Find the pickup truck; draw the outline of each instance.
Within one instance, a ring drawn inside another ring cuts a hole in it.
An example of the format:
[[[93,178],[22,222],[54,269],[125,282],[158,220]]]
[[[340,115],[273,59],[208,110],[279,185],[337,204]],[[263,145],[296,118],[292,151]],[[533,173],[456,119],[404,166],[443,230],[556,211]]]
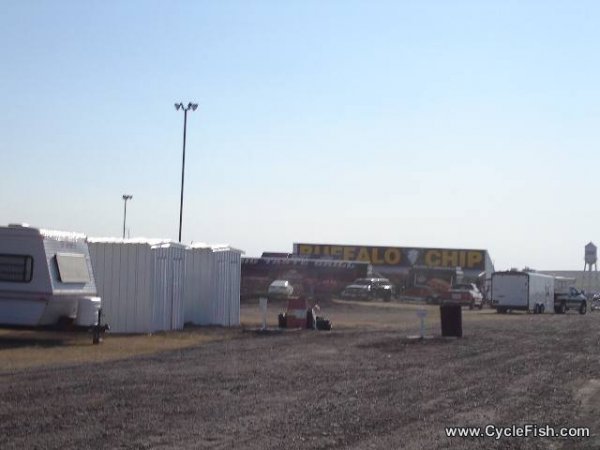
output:
[[[463,306],[468,306],[470,310],[476,307],[482,310],[483,306],[483,296],[475,284],[471,283],[465,283],[452,286],[446,293],[442,294],[441,299],[442,304],[451,302],[460,304]]]
[[[581,315],[586,314],[587,310],[587,299],[583,291],[578,291],[575,287],[570,287],[566,292],[556,292],[554,298],[554,309],[556,314],[563,314],[569,310],[577,310]]]

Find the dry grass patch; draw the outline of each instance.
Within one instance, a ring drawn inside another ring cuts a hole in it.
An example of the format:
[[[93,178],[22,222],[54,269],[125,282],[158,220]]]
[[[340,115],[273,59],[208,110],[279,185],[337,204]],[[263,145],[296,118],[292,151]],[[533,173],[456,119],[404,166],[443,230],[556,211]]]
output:
[[[193,328],[178,332],[159,333],[144,335],[115,335],[107,334],[100,345],[92,345],[91,334],[79,334],[51,332],[0,330],[0,371],[7,371],[44,366],[54,366],[124,359],[134,356],[149,354],[197,346],[211,341],[229,339],[240,335],[239,329],[227,329],[215,327]]]

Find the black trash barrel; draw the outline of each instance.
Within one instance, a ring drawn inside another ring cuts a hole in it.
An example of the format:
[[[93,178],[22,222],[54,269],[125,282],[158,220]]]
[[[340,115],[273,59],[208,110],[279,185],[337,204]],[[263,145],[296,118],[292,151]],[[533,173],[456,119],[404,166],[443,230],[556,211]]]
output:
[[[287,324],[287,319],[285,314],[284,313],[280,313],[278,316],[278,324],[279,328],[286,328]]]
[[[441,322],[442,336],[447,337],[462,337],[462,308],[460,304],[454,303],[447,303],[440,305],[440,312]]]

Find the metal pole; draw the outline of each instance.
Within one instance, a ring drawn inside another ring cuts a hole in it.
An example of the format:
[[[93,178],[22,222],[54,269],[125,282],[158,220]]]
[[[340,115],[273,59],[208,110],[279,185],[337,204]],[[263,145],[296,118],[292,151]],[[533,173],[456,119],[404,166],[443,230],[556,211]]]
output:
[[[178,241],[181,242],[182,234],[182,220],[184,188],[185,159],[186,140],[186,136],[187,116],[188,109],[184,109],[184,116],[183,139],[183,147],[182,166],[181,189],[180,207],[179,230],[179,237]]]
[[[124,206],[123,225],[123,229],[122,236],[123,234],[123,239],[125,239],[126,231],[126,227],[127,201],[133,199],[132,195],[124,194],[122,197],[124,201]]]
[[[126,212],[127,198],[124,198],[124,210],[123,227],[123,239],[125,239],[126,221]]]
[[[185,163],[186,138],[187,122],[187,113],[190,109],[193,111],[197,110],[198,104],[189,102],[186,108],[181,102],[175,104],[176,110],[183,109],[184,113],[183,138],[182,164],[181,187],[180,207],[179,228],[178,239],[180,243],[182,240],[182,227],[183,209],[184,187]]]

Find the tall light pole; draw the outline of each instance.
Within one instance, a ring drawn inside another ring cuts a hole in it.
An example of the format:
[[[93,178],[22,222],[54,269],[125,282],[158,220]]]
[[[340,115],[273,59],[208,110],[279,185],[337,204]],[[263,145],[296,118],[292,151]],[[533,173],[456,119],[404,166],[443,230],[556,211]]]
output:
[[[123,227],[123,239],[125,238],[126,228],[126,217],[127,205],[127,201],[132,199],[133,198],[132,195],[123,194],[122,198],[124,201],[124,208]]]
[[[184,113],[183,141],[182,173],[181,180],[181,193],[180,206],[179,229],[179,236],[178,241],[181,242],[182,228],[183,197],[184,193],[184,184],[185,162],[186,135],[187,119],[187,113],[190,109],[193,111],[197,110],[198,104],[193,103],[189,102],[187,106],[184,106],[183,103],[175,103],[175,109],[178,110],[182,109]]]

